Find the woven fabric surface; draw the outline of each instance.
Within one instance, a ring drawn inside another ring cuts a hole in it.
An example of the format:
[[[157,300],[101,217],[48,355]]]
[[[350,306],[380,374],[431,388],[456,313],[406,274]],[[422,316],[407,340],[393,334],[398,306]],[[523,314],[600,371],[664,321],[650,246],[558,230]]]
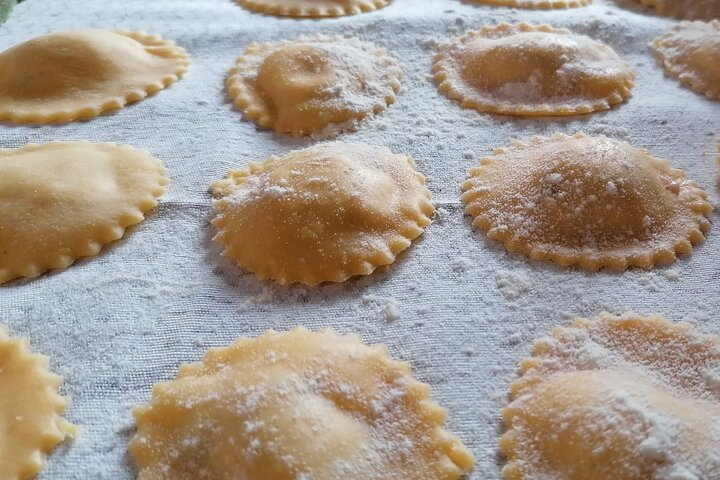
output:
[[[690,257],[651,272],[591,273],[533,262],[505,253],[502,247],[473,232],[459,202],[459,184],[480,157],[516,138],[581,131],[627,140],[682,168],[717,200],[717,162],[720,133],[720,102],[712,102],[666,77],[647,46],[652,39],[678,22],[634,7],[630,1],[597,0],[592,6],[562,11],[531,11],[494,8],[457,0],[395,0],[390,6],[372,13],[335,19],[295,20],[251,13],[230,0],[90,0],[76,1],[32,0],[19,4],[8,22],[0,27],[0,50],[48,32],[78,28],[117,28],[148,31],[173,40],[188,50],[194,63],[186,77],[168,89],[113,114],[69,125],[33,127],[0,124],[0,146],[6,148],[53,140],[111,141],[149,150],[169,168],[172,184],[155,212],[96,257],[33,280],[0,286],[0,319],[14,335],[29,337],[34,350],[51,356],[53,369],[65,377],[63,393],[73,400],[66,417],[84,429],[79,437],[55,450],[41,479],[132,479],[134,473],[125,448],[134,430],[130,408],[149,399],[152,384],[173,378],[179,364],[199,360],[209,346],[224,346],[239,336],[255,336],[270,328],[288,329],[298,325],[359,333],[368,343],[386,343],[395,357],[411,361],[416,377],[432,385],[435,399],[449,410],[448,426],[473,450],[478,462],[471,479],[498,479],[502,463],[498,458],[499,415],[519,360],[528,354],[533,340],[578,316],[593,317],[601,311],[659,313],[674,321],[690,321],[707,333],[720,333],[720,236],[715,228]],[[258,129],[233,109],[223,88],[226,74],[248,43],[281,40],[314,33],[352,35],[385,47],[400,61],[406,76],[396,104],[354,133],[340,135],[339,140],[380,144],[414,157],[427,178],[439,211],[434,223],[394,265],[365,278],[316,288],[284,287],[260,281],[219,257],[211,226],[212,202],[206,188],[229,169],[315,143]],[[526,119],[482,114],[464,109],[438,92],[429,73],[435,46],[476,27],[502,22],[526,21],[564,27],[611,45],[635,70],[638,82],[630,101],[604,113],[553,119]]]

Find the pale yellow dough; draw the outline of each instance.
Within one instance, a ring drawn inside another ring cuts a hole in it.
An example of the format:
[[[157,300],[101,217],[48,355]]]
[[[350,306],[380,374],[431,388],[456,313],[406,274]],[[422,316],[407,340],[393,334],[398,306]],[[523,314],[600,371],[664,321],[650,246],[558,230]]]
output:
[[[720,372],[720,338],[698,334],[689,324],[673,324],[658,316],[642,317],[630,312],[618,317],[604,313],[596,320],[577,319],[572,327],[554,329],[552,337],[536,341],[532,357],[520,362],[521,377],[511,384],[512,403],[502,412],[506,430],[500,441],[501,448],[508,461],[502,473],[505,480],[644,480],[679,479],[708,480],[720,473]]]
[[[535,137],[526,142],[516,141],[507,149],[496,149],[493,156],[481,159],[480,166],[470,169],[468,178],[462,185],[466,213],[474,217],[473,225],[486,232],[489,238],[502,242],[508,251],[523,253],[536,260],[550,260],[564,266],[577,265],[590,270],[606,267],[621,271],[631,266],[649,268],[656,264],[675,261],[677,254],[691,253],[692,245],[702,242],[710,224],[706,217],[713,209],[706,194],[680,170],[671,167],[668,162],[654,157],[647,151],[604,136],[592,137],[579,133],[573,136],[558,134],[548,137]]]
[[[294,151],[282,157],[273,157],[260,164],[251,164],[244,170],[230,172],[228,178],[214,183],[211,188],[214,194],[223,197],[215,203],[217,215],[212,223],[219,230],[215,238],[224,248],[223,254],[234,259],[242,267],[257,274],[261,279],[272,279],[284,284],[296,282],[313,285],[328,281],[341,282],[352,276],[370,274],[379,266],[393,263],[398,253],[406,249],[431,221],[434,210],[424,178],[415,168],[415,162],[409,157],[392,153],[388,148],[359,144],[332,142]]]
[[[329,135],[355,128],[360,120],[383,111],[395,100],[395,94],[399,91],[402,72],[397,62],[384,50],[366,42],[338,37],[316,36],[268,44],[250,43],[243,56],[239,57],[226,82],[229,93],[237,107],[243,110],[246,116],[262,126],[298,136],[314,134],[320,132]]]
[[[517,115],[564,115],[583,114],[606,109],[625,100],[634,84],[634,74],[626,63],[608,46],[581,35],[543,25],[501,23],[470,32],[450,43],[440,47],[432,69],[439,90],[465,107],[487,112]]]
[[[720,100],[720,21],[714,20],[708,23],[699,21],[691,22],[682,22],[653,41],[652,47],[662,63],[667,73],[677,78],[684,84],[696,92],[704,94],[711,99]]]
[[[138,480],[300,480],[455,480],[472,469],[475,459],[459,439],[444,429],[446,411],[430,399],[430,387],[412,379],[409,364],[391,360],[383,345],[366,346],[357,335],[340,336],[328,329],[314,333],[301,328],[283,333],[270,331],[255,339],[241,338],[227,348],[211,349],[201,363],[183,365],[174,381],[155,385],[150,403],[135,410],[137,431],[128,448],[138,467]]]
[[[50,34],[32,39],[0,53],[0,119],[17,123],[35,123],[62,122],[95,117],[106,111],[120,108],[128,103],[137,101],[175,82],[187,69],[189,62],[186,52],[171,42],[143,32],[96,30],[78,30]]]
[[[654,8],[656,12],[662,15],[691,20],[703,20],[720,19],[720,1],[716,0],[635,0],[644,5]]]
[[[241,5],[247,9],[262,13],[273,15],[295,17],[333,17],[358,14],[375,10],[383,7],[389,4],[391,0],[235,0]]]
[[[59,416],[66,410],[67,401],[57,393],[63,378],[50,371],[48,357],[30,352],[29,342],[25,339],[12,339],[4,326],[0,325],[0,480],[22,480],[32,478],[44,468],[46,454],[68,437],[74,436],[78,429]]]
[[[40,145],[30,144],[17,149],[0,149],[0,284],[19,277],[35,277],[50,269],[68,267],[79,257],[96,255],[105,244],[121,238],[126,228],[143,220],[145,212],[155,207],[168,181],[164,167],[148,153],[128,147],[105,143],[95,144],[87,142],[52,142]]]
[[[491,5],[515,8],[534,9],[562,9],[580,7],[588,5],[592,3],[592,0],[471,0],[477,3]]]

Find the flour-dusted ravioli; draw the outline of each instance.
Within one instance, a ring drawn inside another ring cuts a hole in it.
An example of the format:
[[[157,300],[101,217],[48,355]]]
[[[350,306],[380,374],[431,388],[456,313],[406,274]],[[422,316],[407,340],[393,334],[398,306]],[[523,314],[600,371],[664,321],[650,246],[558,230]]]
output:
[[[663,15],[690,20],[703,20],[720,19],[720,1],[716,0],[635,0],[648,7],[653,7],[656,12]]]
[[[508,461],[502,473],[505,480],[587,480],[716,479],[720,465],[720,338],[698,334],[689,324],[673,324],[659,316],[643,317],[630,312],[618,317],[604,313],[596,320],[577,319],[572,327],[554,329],[552,337],[537,340],[532,357],[520,362],[521,377],[510,385],[512,403],[502,411],[506,430],[500,441],[500,446]]]
[[[667,72],[695,91],[715,100],[720,100],[720,21],[715,20],[708,23],[699,21],[691,22],[682,22],[653,41],[652,46]]]
[[[273,128],[279,132],[300,136],[318,133],[331,134],[354,128],[360,120],[383,111],[387,106],[395,101],[395,93],[399,91],[402,72],[397,62],[384,50],[366,42],[338,37],[318,36],[267,44],[252,43],[238,59],[227,80],[227,88],[237,107],[243,110],[246,116],[264,127]]]
[[[473,468],[474,458],[460,440],[444,428],[446,411],[430,399],[430,386],[413,380],[408,363],[392,361],[383,345],[366,346],[356,335],[340,336],[331,330],[313,332],[301,328],[282,333],[270,331],[255,339],[241,338],[227,348],[211,349],[201,363],[182,365],[176,380],[155,385],[150,403],[135,410],[137,431],[128,448],[138,467],[138,480],[196,480],[200,479],[287,480],[311,479],[316,480],[456,480]]]
[[[78,30],[50,34],[32,39],[0,53],[0,119],[20,123],[67,122],[78,119],[95,117],[106,111],[123,107],[128,103],[137,101],[175,82],[187,69],[190,61],[183,49],[158,36],[140,32],[97,30]]]
[[[581,114],[608,109],[628,98],[634,83],[634,74],[626,63],[608,46],[564,29],[556,29],[546,25],[514,24],[503,23],[470,32],[439,49],[433,65],[434,78],[440,90],[450,98],[460,101],[462,106],[480,111],[516,115],[564,115]]]
[[[67,401],[58,394],[58,388],[62,381],[61,377],[50,371],[48,357],[30,352],[29,342],[25,339],[14,339],[9,336],[5,327],[0,324],[0,478],[7,480],[23,480],[33,478],[44,468],[46,454],[61,442],[77,433],[77,429],[61,417],[67,405]]]
[[[241,5],[247,9],[262,13],[281,16],[298,17],[333,17],[358,14],[375,10],[383,7],[389,4],[391,0],[235,0]]]
[[[434,210],[424,178],[416,169],[414,160],[404,155],[394,154],[387,148],[362,144],[332,142],[294,151],[282,157],[272,157],[260,164],[250,164],[247,169],[230,172],[228,178],[214,183],[211,188],[214,194],[223,197],[215,203],[217,214],[212,224],[219,230],[215,238],[224,248],[223,254],[234,259],[239,265],[265,279],[272,279],[284,284],[296,282],[313,285],[328,281],[341,282],[352,276],[370,274],[379,266],[393,263],[397,254],[406,249],[431,221]]]
[[[671,167],[667,161],[652,157],[648,151],[602,136],[590,137],[580,133],[573,136],[558,134],[549,137],[535,137],[526,143],[515,141],[508,149],[496,149],[493,156],[480,160],[480,166],[470,169],[468,180],[464,181],[462,199],[466,204],[466,213],[474,217],[473,225],[487,232],[489,238],[503,242],[508,251],[523,253],[537,260],[551,260],[564,266],[576,264],[591,270],[607,267],[620,270],[633,266],[649,268],[656,264],[674,261],[677,254],[690,253],[694,244],[702,242],[710,224],[705,216],[713,210],[706,194],[680,170]]]
[[[168,181],[164,167],[147,152],[107,143],[71,142],[52,142],[40,145],[30,144],[17,149],[0,149],[0,283],[21,277],[35,277],[50,269],[68,267],[79,257],[96,255],[105,244],[121,238],[126,228],[143,220],[145,212],[155,207]]]
[[[477,3],[491,5],[516,8],[533,9],[562,9],[580,7],[588,5],[593,2],[590,0],[471,0]]]

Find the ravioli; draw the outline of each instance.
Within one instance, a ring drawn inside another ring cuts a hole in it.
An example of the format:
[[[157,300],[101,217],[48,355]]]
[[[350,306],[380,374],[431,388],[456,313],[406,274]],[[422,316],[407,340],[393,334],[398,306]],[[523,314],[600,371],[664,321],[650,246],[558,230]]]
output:
[[[703,20],[720,19],[720,3],[716,0],[635,0],[646,6],[651,7],[658,13],[662,15],[691,20]]]
[[[480,160],[480,166],[470,169],[468,178],[462,185],[466,213],[473,217],[473,225],[486,232],[489,238],[503,243],[508,251],[522,253],[536,260],[550,260],[564,266],[577,265],[590,270],[606,267],[621,271],[631,266],[649,268],[656,264],[675,261],[677,254],[691,253],[692,245],[702,242],[710,224],[706,217],[713,209],[706,194],[680,170],[671,167],[667,161],[653,157],[647,151],[603,136],[590,137],[580,133],[573,136],[558,134],[549,137],[535,137],[527,142],[514,141],[508,149],[496,149],[493,156]]]
[[[596,320],[577,319],[572,327],[555,329],[551,337],[537,340],[532,356],[520,362],[521,377],[510,385],[512,403],[502,411],[506,430],[500,441],[501,448],[508,461],[503,470],[505,480],[538,479],[573,480],[710,479],[720,470],[720,390],[716,389],[720,378],[720,338],[702,335],[687,324],[673,324],[658,316],[643,317],[630,312],[618,317],[604,313]]]
[[[530,9],[562,9],[580,7],[588,5],[592,3],[592,0],[471,0],[477,3],[506,7]]]
[[[339,37],[318,36],[267,44],[251,43],[243,56],[239,57],[227,80],[228,91],[236,106],[244,111],[246,116],[264,127],[273,128],[279,132],[301,136],[320,133],[328,135],[355,128],[362,119],[379,113],[396,100],[395,94],[399,91],[402,72],[398,64],[386,51],[371,44],[354,39],[344,39]]]
[[[48,357],[30,352],[29,343],[26,339],[14,339],[9,336],[6,328],[0,324],[0,427],[0,478],[4,479],[23,480],[33,478],[44,468],[45,456],[61,442],[77,433],[77,428],[66,421],[61,416],[67,405],[67,401],[58,394],[58,388],[62,381],[61,377],[50,371]]]
[[[353,276],[370,274],[379,266],[393,263],[397,254],[406,249],[431,221],[434,210],[424,178],[415,168],[415,163],[410,157],[393,153],[387,148],[362,144],[332,142],[294,151],[282,157],[272,157],[260,164],[250,164],[247,169],[229,172],[228,178],[214,183],[210,190],[220,198],[215,205],[217,215],[212,222],[218,232],[214,239],[224,247],[223,254],[233,259],[243,268],[255,273],[260,279],[272,279],[282,284],[299,283],[314,285],[324,282],[342,282]]]
[[[440,47],[432,69],[440,91],[463,106],[485,112],[515,115],[566,115],[583,114],[606,109],[627,99],[634,84],[634,75],[629,66],[608,46],[581,35],[543,25],[501,23],[470,32],[450,43]]]
[[[17,123],[30,123],[67,122],[95,117],[106,111],[117,109],[162,89],[178,80],[188,68],[189,60],[184,50],[158,36],[141,32],[98,30],[78,30],[50,34],[32,39],[0,53],[0,119]]]
[[[155,385],[150,403],[134,410],[138,430],[128,448],[138,467],[138,480],[194,480],[198,479],[291,480],[303,479],[324,480],[438,480],[456,480],[473,468],[474,458],[461,441],[444,429],[446,411],[430,399],[430,387],[412,379],[409,364],[392,360],[383,345],[366,346],[356,335],[340,336],[328,329],[315,332],[300,328],[284,333],[270,331],[255,339],[241,338],[229,347],[211,349],[201,363],[182,365],[175,380]]]
[[[708,23],[699,21],[691,22],[682,22],[653,41],[652,47],[668,74],[679,79],[679,81],[696,92],[705,95],[711,99],[720,100],[720,21],[715,20]]]
[[[241,5],[247,9],[266,14],[293,17],[334,17],[359,14],[365,12],[369,12],[384,7],[389,4],[391,0],[235,0]]]
[[[97,255],[104,244],[120,239],[127,227],[138,223],[144,219],[144,213],[154,208],[168,181],[164,167],[147,152],[107,143],[71,142],[51,142],[39,145],[30,144],[17,149],[0,149],[0,283],[21,277],[33,278],[50,269],[67,267],[80,257]]]

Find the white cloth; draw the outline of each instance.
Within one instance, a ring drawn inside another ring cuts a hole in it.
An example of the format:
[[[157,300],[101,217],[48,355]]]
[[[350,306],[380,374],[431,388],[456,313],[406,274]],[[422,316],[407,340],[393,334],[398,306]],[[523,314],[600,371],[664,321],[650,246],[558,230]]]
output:
[[[41,479],[133,479],[125,445],[132,434],[131,406],[148,401],[152,384],[173,378],[179,363],[199,360],[209,346],[224,346],[240,335],[257,335],[270,328],[287,329],[297,325],[360,333],[366,341],[387,343],[393,355],[411,362],[416,376],[432,385],[435,398],[450,410],[449,425],[478,456],[474,479],[498,479],[497,441],[500,430],[499,412],[519,360],[528,354],[533,340],[576,316],[593,316],[604,309],[618,314],[628,309],[695,322],[703,331],[720,333],[720,232],[713,228],[706,243],[669,268],[624,273],[590,273],[530,262],[508,254],[471,229],[459,202],[459,184],[478,157],[519,137],[582,130],[628,140],[681,167],[716,199],[720,106],[666,78],[646,44],[677,22],[608,0],[596,0],[593,6],[568,10],[532,11],[493,8],[456,0],[397,0],[378,12],[336,19],[302,20],[278,18],[249,12],[230,0],[77,0],[73,1],[31,0],[21,3],[0,30],[0,50],[51,31],[88,27],[145,30],[175,41],[190,52],[193,64],[187,76],[170,88],[113,114],[63,126],[28,127],[0,124],[0,147],[16,147],[29,142],[83,139],[128,144],[151,151],[169,167],[172,182],[156,213],[98,256],[32,281],[0,287],[0,318],[15,335],[29,337],[34,350],[51,356],[53,369],[66,377],[63,392],[73,400],[66,417],[84,428],[79,438],[54,452]],[[220,258],[211,238],[211,200],[206,187],[229,169],[313,143],[259,130],[231,107],[224,91],[225,74],[248,43],[279,40],[316,32],[357,36],[386,47],[399,59],[407,75],[396,104],[356,133],[341,135],[340,140],[382,144],[413,156],[428,179],[440,212],[433,225],[392,267],[365,278],[318,288],[284,288],[260,281]],[[437,91],[429,75],[434,46],[469,29],[502,21],[549,22],[610,44],[634,67],[638,82],[630,101],[604,113],[555,119],[525,119],[486,115],[462,108]]]

